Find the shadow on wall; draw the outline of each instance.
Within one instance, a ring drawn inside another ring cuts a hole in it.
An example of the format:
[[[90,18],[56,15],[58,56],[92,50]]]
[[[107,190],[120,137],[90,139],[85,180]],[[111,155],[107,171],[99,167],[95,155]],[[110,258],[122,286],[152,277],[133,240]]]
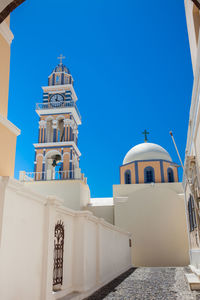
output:
[[[100,289],[90,296],[84,299],[85,300],[101,300],[105,298],[109,293],[114,292],[115,292],[117,286],[133,273],[137,268],[132,268],[122,274],[112,281],[106,285],[104,286]]]

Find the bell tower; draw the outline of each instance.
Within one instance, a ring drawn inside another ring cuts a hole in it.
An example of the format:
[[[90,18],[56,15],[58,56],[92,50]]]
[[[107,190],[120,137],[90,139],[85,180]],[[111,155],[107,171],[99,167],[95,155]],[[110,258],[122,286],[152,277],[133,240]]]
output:
[[[34,144],[35,150],[34,172],[34,176],[33,180],[54,180],[79,179],[83,179],[79,166],[79,159],[81,154],[77,146],[78,136],[78,126],[81,125],[81,117],[76,104],[77,100],[78,100],[73,86],[74,82],[69,70],[63,63],[62,60],[66,57],[59,56],[60,62],[54,69],[48,78],[48,86],[42,87],[43,91],[43,103],[36,103],[36,112],[39,117],[39,125],[38,142]]]

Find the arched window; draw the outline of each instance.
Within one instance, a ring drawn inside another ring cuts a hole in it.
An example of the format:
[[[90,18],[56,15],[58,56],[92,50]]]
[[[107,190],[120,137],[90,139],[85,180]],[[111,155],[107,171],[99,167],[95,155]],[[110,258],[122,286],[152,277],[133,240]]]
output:
[[[149,166],[145,168],[144,171],[144,182],[146,183],[150,183],[155,182],[154,169],[153,167]]]
[[[174,174],[172,169],[170,168],[168,168],[167,171],[168,178],[168,182],[174,182]]]
[[[56,75],[56,85],[59,85],[60,83],[60,76],[58,75]]]
[[[131,184],[131,171],[130,170],[126,170],[124,174],[125,178],[125,184]]]
[[[54,239],[54,260],[53,279],[53,290],[56,291],[60,289],[63,282],[63,262],[64,242],[64,226],[62,222],[63,221],[58,221],[56,225],[55,224]]]

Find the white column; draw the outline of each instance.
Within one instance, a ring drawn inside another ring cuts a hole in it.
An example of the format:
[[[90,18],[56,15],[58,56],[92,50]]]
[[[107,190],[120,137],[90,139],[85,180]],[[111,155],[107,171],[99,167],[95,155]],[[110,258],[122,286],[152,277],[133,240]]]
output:
[[[53,134],[53,142],[57,142],[57,131],[58,121],[57,120],[53,120],[52,122]]]

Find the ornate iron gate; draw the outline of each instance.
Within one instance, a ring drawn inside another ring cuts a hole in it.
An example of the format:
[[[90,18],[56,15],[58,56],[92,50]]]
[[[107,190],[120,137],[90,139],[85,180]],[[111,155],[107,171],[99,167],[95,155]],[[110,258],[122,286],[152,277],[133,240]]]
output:
[[[64,226],[62,222],[63,221],[58,221],[55,227],[54,238],[54,260],[53,279],[53,289],[56,290],[62,285],[63,279],[63,262],[64,242]]]

